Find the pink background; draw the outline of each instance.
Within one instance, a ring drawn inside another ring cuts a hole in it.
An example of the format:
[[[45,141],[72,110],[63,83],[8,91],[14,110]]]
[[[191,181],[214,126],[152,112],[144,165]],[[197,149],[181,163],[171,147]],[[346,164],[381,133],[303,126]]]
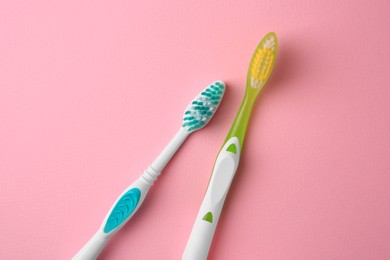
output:
[[[70,259],[97,229],[114,200],[150,163],[179,128],[183,111],[191,99],[208,84],[219,79],[226,81],[227,93],[218,113],[206,128],[192,135],[165,170],[137,215],[105,248],[100,259],[180,259],[205,190],[214,160],[231,124],[243,96],[248,63],[257,44],[268,31],[276,31],[280,45],[275,72],[257,100],[244,148],[244,154],[219,224],[209,259],[390,259],[390,121],[390,4],[389,0],[363,1],[314,1],[310,0],[268,1],[59,1],[4,1],[0,2],[0,221],[0,259]]]

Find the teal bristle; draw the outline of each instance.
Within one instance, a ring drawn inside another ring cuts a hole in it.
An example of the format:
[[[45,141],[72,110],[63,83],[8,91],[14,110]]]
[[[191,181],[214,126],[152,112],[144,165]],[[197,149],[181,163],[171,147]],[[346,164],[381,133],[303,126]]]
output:
[[[219,82],[215,82],[208,87],[197,96],[191,103],[187,109],[184,114],[183,121],[183,126],[186,130],[190,131],[194,131],[199,129],[206,125],[214,114],[215,111],[219,105],[223,96],[225,89],[224,83]]]

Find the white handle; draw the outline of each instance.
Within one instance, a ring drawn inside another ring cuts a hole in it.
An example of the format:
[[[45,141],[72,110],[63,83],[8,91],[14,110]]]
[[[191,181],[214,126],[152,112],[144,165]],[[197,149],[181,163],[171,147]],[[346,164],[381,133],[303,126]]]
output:
[[[106,216],[99,229],[96,233],[89,241],[73,258],[73,260],[95,260],[109,239],[120,229],[126,224],[139,208],[143,202],[151,186],[160,174],[162,170],[190,133],[185,128],[180,128],[180,129],[169,143],[155,160],[141,176],[138,180],[126,188],[124,192],[120,195],[111,208]]]
[[[107,242],[108,242],[109,238],[104,237],[104,236],[100,230],[87,242],[87,243],[78,253],[78,254],[71,259],[76,260],[95,260],[100,253]]]
[[[139,208],[143,202],[151,186],[151,184],[145,180],[143,176],[150,176],[150,168],[148,168],[142,176],[125,190],[117,199],[106,216],[99,229],[91,239],[87,243],[72,259],[75,260],[95,260],[105,245],[112,236],[127,223]]]
[[[223,206],[224,202],[237,168],[239,162],[240,152],[240,145],[237,137],[233,137],[227,141],[221,150],[217,158],[209,184],[207,191],[196,219],[189,239],[186,246],[182,259],[185,260],[206,260],[208,255],[214,234]]]

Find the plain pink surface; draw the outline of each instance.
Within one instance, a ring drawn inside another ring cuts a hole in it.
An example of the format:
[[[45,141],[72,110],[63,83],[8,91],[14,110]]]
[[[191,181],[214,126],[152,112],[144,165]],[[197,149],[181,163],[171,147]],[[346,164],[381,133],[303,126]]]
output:
[[[70,259],[94,233],[117,196],[146,168],[179,128],[183,111],[191,99],[208,84],[218,79],[226,81],[227,92],[218,113],[207,127],[191,136],[167,167],[151,191],[144,205],[128,225],[115,236],[102,253],[100,259],[180,259],[205,191],[214,160],[231,124],[243,96],[248,63],[258,42],[269,31],[277,32],[280,47],[273,75],[258,98],[247,135],[243,157],[215,236],[209,259],[233,260],[240,259],[390,259],[390,121],[390,2],[386,0],[372,1],[311,1],[169,1],[5,1],[0,2],[0,221],[0,259]]]

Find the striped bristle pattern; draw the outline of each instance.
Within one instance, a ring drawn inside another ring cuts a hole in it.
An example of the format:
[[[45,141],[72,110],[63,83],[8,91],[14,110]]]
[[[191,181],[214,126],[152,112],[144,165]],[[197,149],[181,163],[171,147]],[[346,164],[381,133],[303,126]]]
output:
[[[215,82],[209,86],[194,99],[187,108],[184,114],[183,119],[183,127],[189,131],[197,130],[201,128],[206,125],[214,114],[219,105],[221,101],[225,91],[225,85],[221,82]]]
[[[251,88],[258,89],[262,87],[269,76],[273,67],[273,63],[275,59],[276,39],[274,35],[270,34],[262,43],[257,49],[252,59],[250,69],[250,78]]]

